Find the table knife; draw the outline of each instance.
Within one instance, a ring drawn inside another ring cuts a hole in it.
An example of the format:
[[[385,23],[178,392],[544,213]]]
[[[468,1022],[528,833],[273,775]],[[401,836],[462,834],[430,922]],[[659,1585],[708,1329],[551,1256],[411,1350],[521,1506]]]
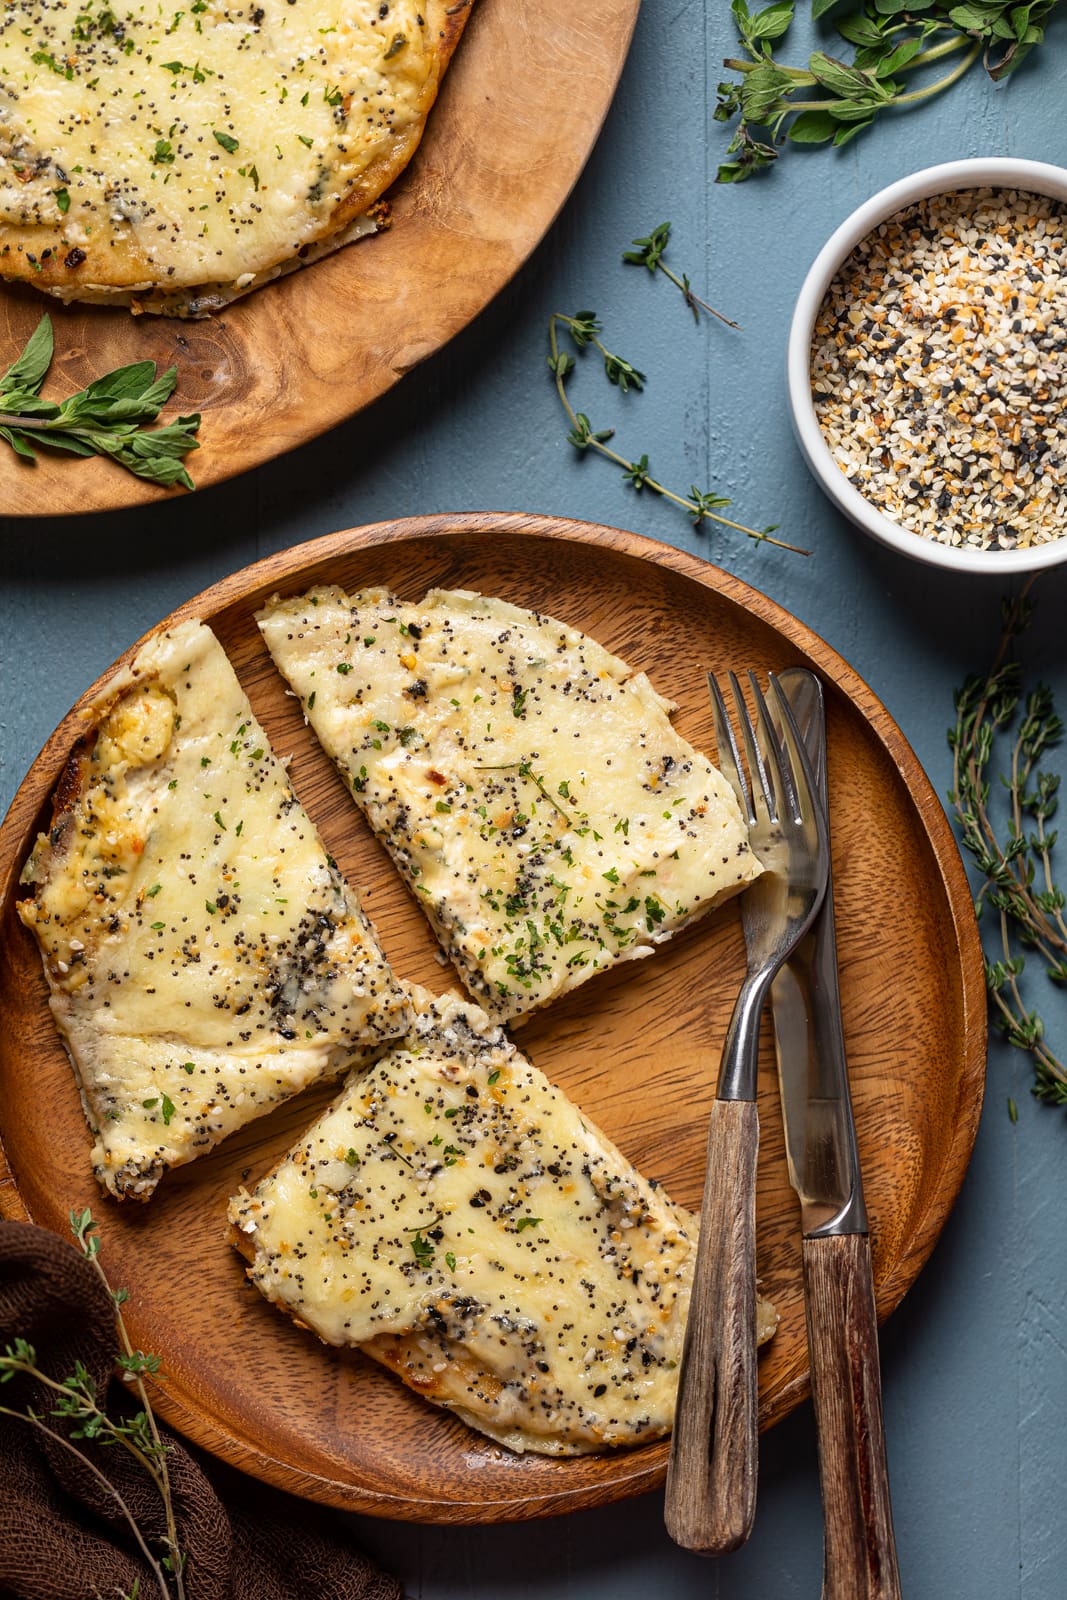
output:
[[[789,1176],[800,1201],[807,1329],[824,1511],[824,1600],[899,1600],[900,1591],[886,1459],[871,1255],[848,1080],[839,991],[831,883],[816,922],[772,986],[773,1021]],[[806,743],[819,793],[827,804],[825,717],[821,683],[805,669],[790,669],[778,675]]]

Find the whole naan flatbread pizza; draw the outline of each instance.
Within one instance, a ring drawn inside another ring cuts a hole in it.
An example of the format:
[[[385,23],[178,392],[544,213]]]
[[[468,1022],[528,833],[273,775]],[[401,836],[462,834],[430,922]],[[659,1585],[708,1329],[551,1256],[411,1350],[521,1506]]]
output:
[[[412,158],[473,0],[258,0],[151,0],[135,7],[116,0],[10,0],[0,12],[0,277],[23,281],[66,300],[102,301],[174,315],[201,315],[376,228],[375,204]]]

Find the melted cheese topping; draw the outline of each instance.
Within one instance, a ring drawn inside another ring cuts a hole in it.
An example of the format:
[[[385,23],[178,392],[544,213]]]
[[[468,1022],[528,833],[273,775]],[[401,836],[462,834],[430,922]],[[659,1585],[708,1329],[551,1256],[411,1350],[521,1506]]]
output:
[[[471,991],[494,1019],[516,1018],[621,960],[638,957],[759,875],[733,792],[709,762],[672,729],[664,702],[646,679],[584,635],[558,621],[468,592],[432,592],[420,606],[401,603],[382,589],[349,596],[334,587],[269,605],[258,617],[274,661],[300,696],[316,734],[348,779],[357,802],[409,883]]]
[[[364,915],[297,800],[218,642],[204,625],[190,621],[150,641],[111,691],[73,772],[77,790],[47,836],[41,835],[22,876],[36,891],[17,908],[41,944],[56,1018],[72,1054],[96,1142],[92,1157],[99,1180],[115,1194],[147,1198],[165,1168],[190,1160],[276,1102],[347,1064],[353,1048],[404,1033],[409,1010]]]
[[[236,1242],[251,1259],[249,1274],[262,1292],[332,1345],[357,1345],[398,1372],[409,1385],[510,1447],[564,1455],[653,1438],[670,1429],[690,1282],[695,1220],[639,1175],[611,1143],[469,1003],[452,996],[433,1003],[422,994],[420,1016],[406,1047],[392,1051],[364,1077],[357,1076],[268,1178],[230,1203]],[[761,1304],[761,1335],[774,1331],[773,1308]]]
[[[147,286],[237,283],[298,252],[330,229],[338,207],[368,169],[391,165],[399,148],[409,155],[435,90],[439,38],[414,0],[256,0],[240,7],[213,0],[153,0],[131,7],[109,0],[8,0],[0,24],[0,224],[48,226],[61,240],[54,253],[75,268],[104,236],[111,249],[133,251]],[[100,251],[88,271],[97,284],[112,281]]]

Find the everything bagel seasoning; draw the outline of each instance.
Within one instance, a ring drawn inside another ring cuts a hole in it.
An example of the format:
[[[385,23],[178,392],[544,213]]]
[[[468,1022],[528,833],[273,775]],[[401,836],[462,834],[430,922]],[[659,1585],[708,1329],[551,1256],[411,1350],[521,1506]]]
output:
[[[811,367],[814,406],[828,447],[850,483],[887,517],[921,536],[955,547],[1005,550],[1047,543],[1067,532],[1067,420],[1067,233],[1064,207],[1047,197],[1010,190],[982,189],[928,198],[881,223],[854,251],[833,279],[815,322]]]

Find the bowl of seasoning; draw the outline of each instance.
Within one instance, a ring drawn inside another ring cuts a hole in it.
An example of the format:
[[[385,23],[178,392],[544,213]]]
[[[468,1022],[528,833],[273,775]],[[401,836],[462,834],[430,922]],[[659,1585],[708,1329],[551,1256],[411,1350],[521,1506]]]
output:
[[[790,406],[799,443],[813,473],[841,511],[879,541],[915,559],[957,570],[1002,573],[1040,568],[1067,560],[1067,169],[1012,157],[956,161],[925,169],[880,191],[843,222],[821,251],[801,287],[790,331],[787,369]]]

